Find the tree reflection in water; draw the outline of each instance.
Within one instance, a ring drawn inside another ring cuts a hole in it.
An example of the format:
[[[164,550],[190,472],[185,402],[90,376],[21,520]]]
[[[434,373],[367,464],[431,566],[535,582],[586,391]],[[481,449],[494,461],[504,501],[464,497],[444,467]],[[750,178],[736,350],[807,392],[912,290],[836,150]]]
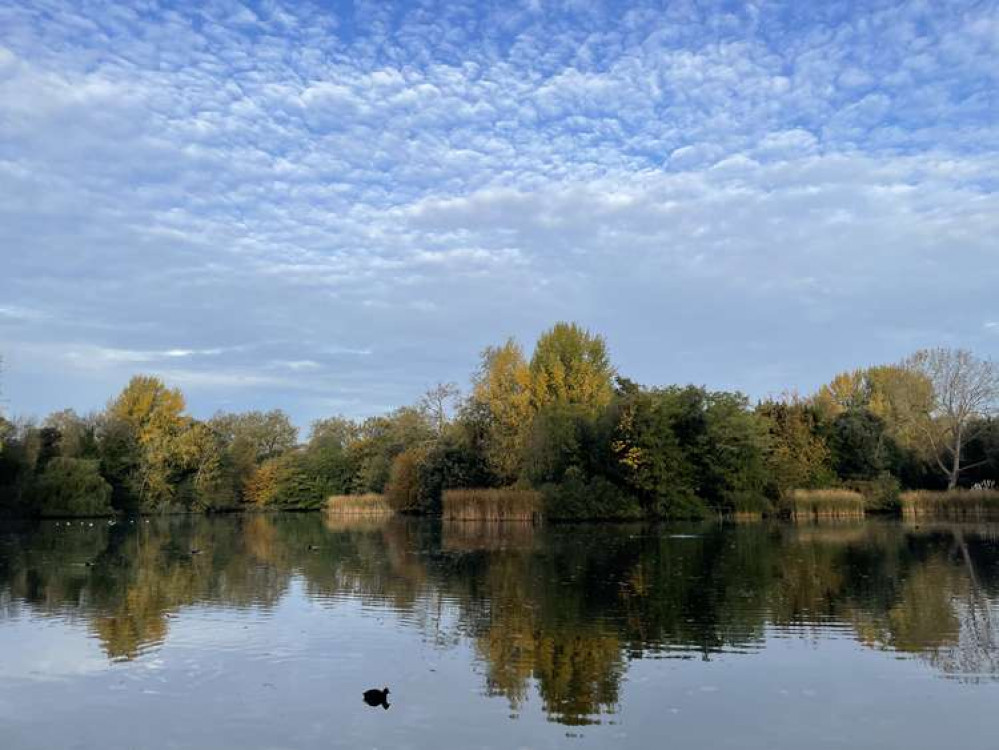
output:
[[[484,668],[486,693],[506,698],[515,713],[536,688],[549,719],[567,724],[592,723],[616,710],[621,682],[631,660],[642,658],[711,658],[720,652],[761,650],[770,631],[808,634],[846,625],[865,646],[916,656],[948,676],[969,680],[993,680],[999,675],[995,607],[999,545],[994,527],[944,525],[917,529],[896,523],[818,526],[749,524],[676,530],[645,526],[536,527],[529,524],[445,524],[364,517],[353,519],[293,514],[162,518],[115,524],[46,523],[4,533],[0,541],[0,618],[13,618],[23,612],[84,622],[111,660],[133,660],[167,640],[173,615],[190,606],[272,610],[298,578],[308,597],[335,606],[346,598],[386,604],[445,645],[467,639]]]

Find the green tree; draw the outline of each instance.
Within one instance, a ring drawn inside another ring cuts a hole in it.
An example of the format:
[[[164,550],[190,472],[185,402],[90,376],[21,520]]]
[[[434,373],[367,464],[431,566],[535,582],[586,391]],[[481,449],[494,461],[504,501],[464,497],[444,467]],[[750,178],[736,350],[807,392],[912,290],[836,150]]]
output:
[[[111,487],[100,474],[99,461],[66,457],[57,457],[50,460],[38,477],[34,487],[35,505],[42,515],[53,516],[98,516],[109,515],[113,512],[110,502],[112,492]]]

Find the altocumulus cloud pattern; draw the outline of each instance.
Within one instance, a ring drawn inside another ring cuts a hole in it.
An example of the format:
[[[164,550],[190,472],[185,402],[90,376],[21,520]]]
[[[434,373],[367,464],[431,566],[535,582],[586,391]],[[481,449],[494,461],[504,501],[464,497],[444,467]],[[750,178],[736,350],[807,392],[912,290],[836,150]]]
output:
[[[0,22],[0,351],[7,362],[4,389],[14,411],[40,413],[69,403],[83,409],[99,406],[132,372],[155,372],[189,392],[195,410],[282,405],[301,421],[325,413],[367,414],[410,400],[433,380],[466,378],[480,348],[514,333],[526,340],[557,318],[575,319],[606,334],[621,370],[645,382],[698,382],[762,395],[788,386],[811,387],[844,364],[890,359],[925,344],[965,345],[989,355],[999,342],[999,199],[999,5],[995,2],[497,2],[208,2],[1,0]]]

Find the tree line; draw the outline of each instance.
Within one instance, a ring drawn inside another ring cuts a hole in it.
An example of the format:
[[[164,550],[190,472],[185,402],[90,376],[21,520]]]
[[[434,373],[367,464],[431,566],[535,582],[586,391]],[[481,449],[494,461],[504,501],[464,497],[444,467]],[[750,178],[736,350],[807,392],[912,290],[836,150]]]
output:
[[[993,482],[999,475],[999,368],[965,350],[926,349],[898,363],[841,373],[809,396],[789,395],[753,403],[743,394],[689,386],[645,387],[621,375],[612,365],[605,339],[573,323],[558,323],[540,336],[529,358],[514,339],[485,350],[465,397],[451,383],[434,386],[416,404],[360,421],[337,416],[314,421],[304,443],[283,411],[220,413],[205,421],[189,416],[182,392],[149,375],[135,376],[101,413],[81,416],[67,409],[41,421],[0,419],[0,510],[47,515],[100,515],[105,513],[319,508],[330,495],[383,493],[400,512],[439,513],[443,491],[453,488],[532,488],[541,491],[549,518],[695,517],[718,512],[769,512],[793,490],[847,487],[861,491],[875,507],[890,508],[901,488],[941,489]]]

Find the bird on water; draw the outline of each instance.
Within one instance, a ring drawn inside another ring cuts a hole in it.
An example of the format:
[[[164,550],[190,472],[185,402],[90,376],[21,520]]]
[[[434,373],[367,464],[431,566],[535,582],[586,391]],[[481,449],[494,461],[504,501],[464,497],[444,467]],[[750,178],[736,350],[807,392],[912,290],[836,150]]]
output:
[[[381,706],[386,710],[390,707],[388,700],[389,688],[385,687],[383,690],[373,689],[366,690],[363,694],[364,702],[370,706],[374,707]]]

